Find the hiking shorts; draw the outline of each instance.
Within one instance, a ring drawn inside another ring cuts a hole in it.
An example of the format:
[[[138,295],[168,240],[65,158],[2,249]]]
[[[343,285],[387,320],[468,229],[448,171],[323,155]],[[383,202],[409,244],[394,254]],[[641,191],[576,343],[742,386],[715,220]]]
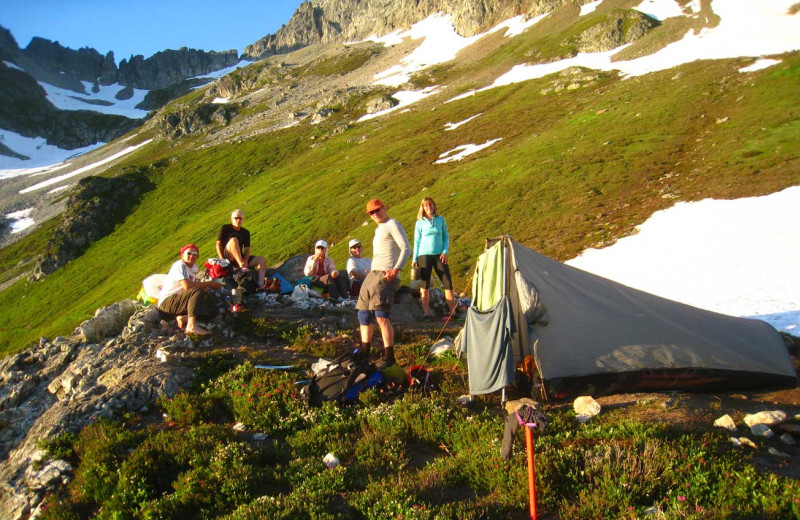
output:
[[[417,261],[420,268],[420,278],[426,289],[430,287],[430,283],[433,271],[435,270],[445,290],[452,290],[452,284],[449,265],[442,263],[440,255],[419,255]]]
[[[396,293],[400,286],[400,281],[399,277],[394,278],[391,282],[387,282],[384,277],[385,271],[370,271],[364,280],[361,288],[356,306],[358,310],[390,312],[392,307]]]

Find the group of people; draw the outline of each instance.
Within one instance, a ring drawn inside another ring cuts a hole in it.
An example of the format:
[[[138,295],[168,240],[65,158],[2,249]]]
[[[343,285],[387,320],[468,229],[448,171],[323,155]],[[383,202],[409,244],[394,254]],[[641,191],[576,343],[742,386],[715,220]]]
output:
[[[455,300],[448,263],[449,235],[444,217],[438,214],[435,202],[428,196],[421,201],[415,228],[413,252],[402,224],[389,216],[385,204],[379,199],[371,199],[366,206],[366,212],[377,226],[373,241],[373,259],[364,258],[362,243],[357,238],[350,241],[346,275],[337,271],[333,260],[327,256],[328,244],[324,239],[315,243],[314,253],[305,261],[304,274],[311,278],[311,284],[328,292],[331,298],[356,298],[362,351],[369,352],[374,329],[373,324],[377,323],[385,347],[379,366],[389,366],[395,363],[394,352],[394,330],[391,320],[392,305],[400,284],[399,273],[411,256],[413,268],[419,268],[421,281],[420,296],[423,313],[427,320],[431,318],[429,289],[432,273],[436,272],[442,283],[446,301],[451,313],[444,320],[449,320],[455,308]],[[212,319],[216,313],[216,306],[208,290],[221,288],[216,281],[200,282],[196,280],[199,249],[193,243],[180,248],[181,258],[172,265],[159,296],[158,308],[165,314],[176,317],[179,327],[185,327],[188,334],[211,334],[196,321]],[[259,286],[264,288],[266,281],[266,262],[264,257],[250,255],[250,232],[242,226],[243,212],[237,209],[231,213],[231,224],[222,225],[217,238],[216,249],[218,257],[226,259],[236,268],[256,272]]]

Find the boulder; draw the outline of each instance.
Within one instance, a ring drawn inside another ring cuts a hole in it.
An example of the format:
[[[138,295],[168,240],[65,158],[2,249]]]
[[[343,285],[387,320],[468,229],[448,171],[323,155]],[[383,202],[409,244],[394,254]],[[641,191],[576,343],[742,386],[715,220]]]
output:
[[[774,426],[787,420],[788,416],[785,412],[778,410],[773,411],[764,411],[753,414],[749,414],[744,417],[744,423],[750,427],[757,424],[764,424],[768,426]]]
[[[732,432],[737,431],[737,428],[733,419],[727,414],[714,421],[714,426],[722,428]]]
[[[574,400],[573,407],[579,422],[583,423],[589,420],[590,418],[599,414],[601,410],[601,405],[590,396],[580,396]]]
[[[94,317],[83,322],[75,331],[76,335],[84,342],[89,343],[96,343],[101,341],[106,338],[119,334],[126,325],[129,319],[138,308],[138,304],[132,300],[127,299],[97,310]]]

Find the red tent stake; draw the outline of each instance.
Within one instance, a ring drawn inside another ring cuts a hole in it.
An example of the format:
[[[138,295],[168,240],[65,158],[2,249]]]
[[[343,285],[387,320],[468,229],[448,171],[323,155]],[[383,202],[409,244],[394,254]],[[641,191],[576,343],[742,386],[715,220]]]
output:
[[[529,505],[530,511],[530,517],[532,520],[536,520],[537,516],[536,509],[535,474],[534,451],[532,427],[526,426],[526,442],[527,450],[528,472]]]

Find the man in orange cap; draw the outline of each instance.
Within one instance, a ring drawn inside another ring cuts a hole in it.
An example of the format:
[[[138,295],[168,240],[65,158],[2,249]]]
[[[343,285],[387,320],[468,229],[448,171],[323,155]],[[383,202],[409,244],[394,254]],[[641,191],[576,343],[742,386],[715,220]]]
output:
[[[366,206],[366,211],[377,225],[373,241],[373,251],[372,268],[365,278],[360,291],[357,305],[360,330],[362,351],[369,352],[373,331],[373,316],[379,327],[384,346],[383,359],[378,365],[381,369],[395,364],[393,344],[394,340],[394,331],[390,314],[395,295],[400,285],[399,272],[410,256],[411,248],[402,225],[396,220],[389,218],[384,203],[378,199],[371,199]]]

